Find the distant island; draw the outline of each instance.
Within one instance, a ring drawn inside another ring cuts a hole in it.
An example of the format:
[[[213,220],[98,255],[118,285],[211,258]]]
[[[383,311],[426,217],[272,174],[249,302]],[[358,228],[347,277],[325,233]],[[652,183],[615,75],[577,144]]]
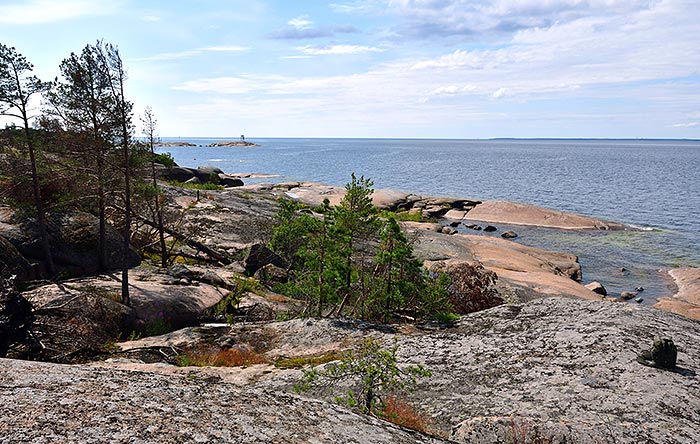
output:
[[[216,142],[203,146],[212,147],[223,147],[260,146],[254,143],[241,140],[237,141],[228,141]],[[158,143],[157,145],[163,147],[195,147],[200,145],[189,142],[181,141],[167,141]]]
[[[260,145],[254,143],[242,140],[238,140],[240,141],[234,141],[216,142],[208,145],[206,146],[213,147],[227,147],[250,146],[258,146]]]
[[[168,147],[191,147],[196,146],[198,145],[188,142],[178,142],[180,141],[174,142],[162,142],[162,141],[156,144],[157,146]]]

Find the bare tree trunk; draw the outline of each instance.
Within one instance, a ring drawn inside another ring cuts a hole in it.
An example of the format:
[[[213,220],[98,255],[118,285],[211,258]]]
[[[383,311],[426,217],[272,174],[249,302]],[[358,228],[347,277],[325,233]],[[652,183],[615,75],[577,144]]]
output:
[[[106,219],[105,208],[106,204],[105,199],[104,178],[104,168],[102,154],[99,154],[97,161],[97,166],[98,170],[97,174],[98,180],[98,213],[99,223],[98,246],[98,270],[101,272],[106,270]]]
[[[41,193],[37,169],[37,164],[33,141],[29,128],[29,124],[25,109],[22,110],[25,137],[30,157],[33,196],[37,212],[37,220],[41,244],[46,261],[46,268],[49,275],[52,279],[56,274],[55,265],[53,260],[46,223],[45,211],[42,198]]]

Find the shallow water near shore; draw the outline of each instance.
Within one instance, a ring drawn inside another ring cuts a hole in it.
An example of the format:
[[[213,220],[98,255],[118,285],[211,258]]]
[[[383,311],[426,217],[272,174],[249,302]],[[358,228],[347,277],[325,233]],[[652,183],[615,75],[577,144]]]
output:
[[[518,233],[517,241],[536,247],[577,254],[583,267],[584,282],[599,280],[614,294],[641,286],[646,290],[640,294],[646,304],[672,292],[665,270],[672,267],[700,265],[700,142],[672,140],[417,140],[395,139],[291,139],[251,138],[259,147],[206,147],[209,143],[236,138],[163,138],[164,142],[184,141],[200,145],[193,147],[163,147],[159,150],[170,152],[181,166],[214,165],[229,173],[243,172],[280,174],[280,178],[246,179],[246,183],[291,181],[310,181],[335,185],[345,185],[352,172],[374,179],[375,188],[391,188],[423,195],[509,200],[577,213],[632,225],[642,230],[618,232],[574,232],[518,226],[509,228]],[[498,225],[497,235],[508,228]],[[463,229],[466,233],[477,234],[473,230]]]

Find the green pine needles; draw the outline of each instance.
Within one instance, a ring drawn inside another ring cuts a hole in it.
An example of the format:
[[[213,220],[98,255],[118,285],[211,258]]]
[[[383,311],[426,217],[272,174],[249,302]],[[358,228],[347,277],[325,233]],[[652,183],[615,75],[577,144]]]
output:
[[[346,394],[336,396],[336,401],[349,407],[358,409],[366,414],[380,414],[384,411],[389,397],[404,392],[412,392],[415,388],[419,378],[429,377],[433,374],[422,365],[410,365],[399,367],[397,361],[398,342],[395,337],[392,347],[383,348],[380,342],[373,338],[365,338],[360,347],[355,351],[346,353],[338,364],[330,364],[322,370],[315,368],[304,370],[301,381],[295,387],[296,392],[303,392],[311,390],[332,389],[339,383],[347,381],[354,385]]]
[[[281,200],[270,247],[288,262],[288,282],[275,288],[282,293],[307,302],[307,314],[318,317],[331,316],[346,316],[384,322],[399,320],[442,319],[452,311],[446,289],[449,284],[447,276],[433,277],[423,270],[419,261],[414,258],[412,245],[394,216],[381,217],[371,198],[373,182],[363,177],[357,178],[354,173],[346,187],[346,193],[339,205],[331,206],[328,200],[312,212],[293,201]]]

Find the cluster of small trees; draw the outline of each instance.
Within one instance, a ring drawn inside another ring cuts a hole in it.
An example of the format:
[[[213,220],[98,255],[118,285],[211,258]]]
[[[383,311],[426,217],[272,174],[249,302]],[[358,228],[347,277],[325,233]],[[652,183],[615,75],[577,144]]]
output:
[[[117,47],[98,40],[94,45],[87,45],[79,54],[73,53],[60,64],[61,77],[47,83],[32,75],[33,65],[14,48],[0,43],[0,115],[11,117],[16,123],[4,129],[0,146],[4,153],[4,170],[0,174],[4,198],[27,210],[36,218],[47,274],[53,278],[56,274],[47,227],[47,209],[68,205],[95,213],[99,220],[98,269],[106,270],[106,229],[109,221],[118,222],[123,237],[122,286],[122,303],[130,305],[128,277],[134,186],[138,178],[142,183],[137,188],[155,204],[155,219],[159,221],[160,241],[164,259],[166,255],[164,242],[159,191],[155,179],[155,168],[151,167],[154,181],[146,186],[142,172],[136,177],[137,166],[148,158],[142,153],[154,150],[156,122],[151,109],[146,109],[143,119],[148,145],[134,143],[133,104],[126,98],[125,85],[127,74]],[[20,191],[26,188],[25,176],[30,178],[32,191],[29,199]]]
[[[411,243],[392,214],[380,215],[371,199],[373,182],[363,177],[358,178],[353,174],[350,182],[346,186],[346,193],[338,206],[330,206],[328,199],[312,213],[293,201],[281,200],[277,223],[270,243],[271,249],[288,262],[288,282],[277,287],[284,294],[306,301],[309,313],[318,317],[340,315],[385,322],[401,318],[432,318],[448,314],[451,309],[446,290],[448,282],[446,276],[431,276],[422,269],[420,262],[414,258]]]

